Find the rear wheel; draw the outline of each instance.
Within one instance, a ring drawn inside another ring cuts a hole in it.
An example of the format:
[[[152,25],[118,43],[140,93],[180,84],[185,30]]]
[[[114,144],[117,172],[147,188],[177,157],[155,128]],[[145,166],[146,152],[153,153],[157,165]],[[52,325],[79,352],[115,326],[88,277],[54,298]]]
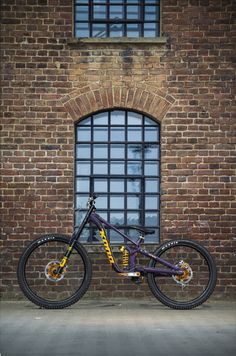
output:
[[[162,244],[155,252],[154,255],[161,258],[170,263],[179,266],[183,271],[183,275],[163,276],[148,273],[148,283],[152,292],[156,298],[169,307],[177,309],[190,309],[196,307],[206,301],[212,293],[216,284],[216,267],[213,259],[209,252],[202,246],[194,241],[182,240],[177,240]],[[160,268],[164,266],[152,259],[149,264],[149,267]]]
[[[69,238],[63,235],[45,235],[31,243],[26,249],[19,260],[18,271],[18,279],[20,287],[27,298],[34,303],[39,306],[52,309],[68,307],[78,301],[85,293],[89,287],[91,279],[92,273],[91,263],[87,253],[83,246],[78,243],[76,243],[70,256],[63,269],[62,274],[57,274],[57,270],[69,244]]]

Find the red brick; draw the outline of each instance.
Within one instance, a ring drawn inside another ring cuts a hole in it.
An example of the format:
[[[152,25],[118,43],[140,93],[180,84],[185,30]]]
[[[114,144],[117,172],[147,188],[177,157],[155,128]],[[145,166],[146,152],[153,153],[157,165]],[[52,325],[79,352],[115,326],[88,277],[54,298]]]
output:
[[[167,45],[162,45],[120,44],[102,45],[98,44],[68,45],[68,37],[72,37],[72,7],[67,0],[22,0],[19,7],[15,0],[1,3],[2,21],[1,45],[2,55],[1,109],[2,113],[2,180],[1,185],[3,192],[1,211],[3,218],[2,231],[7,258],[13,261],[4,272],[4,295],[13,296],[18,292],[16,279],[12,277],[15,272],[19,255],[25,245],[39,234],[51,232],[71,234],[73,222],[73,187],[74,123],[91,112],[114,107],[137,109],[161,122],[162,162],[162,172],[161,241],[179,236],[198,240],[210,247],[220,271],[216,295],[224,298],[231,295],[234,285],[233,273],[236,269],[232,254],[235,232],[235,188],[233,188],[235,168],[235,148],[233,138],[235,117],[233,52],[234,46],[233,18],[234,4],[233,0],[215,3],[209,0],[185,1],[183,7],[178,0],[165,0],[162,5],[162,31],[168,38]],[[89,296],[118,296],[141,297],[149,295],[146,284],[142,290],[114,277],[101,254],[95,253],[91,255],[95,266],[93,283],[89,291]]]

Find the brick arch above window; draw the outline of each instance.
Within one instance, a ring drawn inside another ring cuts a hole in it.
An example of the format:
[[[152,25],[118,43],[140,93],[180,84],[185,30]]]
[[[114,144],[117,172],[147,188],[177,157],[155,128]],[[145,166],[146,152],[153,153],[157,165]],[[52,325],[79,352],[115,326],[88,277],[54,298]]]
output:
[[[110,85],[104,86],[97,84],[92,84],[75,90],[61,99],[62,104],[64,105],[65,109],[71,116],[74,121],[77,121],[90,114],[100,110],[116,108],[123,108],[137,110],[161,121],[169,110],[175,101],[174,97],[164,93],[154,86],[143,84],[144,85],[134,86]]]

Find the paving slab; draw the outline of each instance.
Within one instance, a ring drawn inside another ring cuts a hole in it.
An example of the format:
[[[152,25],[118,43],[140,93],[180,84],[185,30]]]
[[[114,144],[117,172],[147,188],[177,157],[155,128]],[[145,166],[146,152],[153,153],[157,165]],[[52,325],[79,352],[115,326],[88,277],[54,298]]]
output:
[[[40,309],[27,301],[19,302],[2,302],[0,311],[1,315],[0,328],[0,356],[109,356],[142,356],[146,355],[203,356],[230,356],[236,354],[236,302],[208,302],[198,308],[186,311],[172,310],[155,301],[122,299],[123,300],[88,300],[84,299],[69,308],[61,310],[50,310]]]

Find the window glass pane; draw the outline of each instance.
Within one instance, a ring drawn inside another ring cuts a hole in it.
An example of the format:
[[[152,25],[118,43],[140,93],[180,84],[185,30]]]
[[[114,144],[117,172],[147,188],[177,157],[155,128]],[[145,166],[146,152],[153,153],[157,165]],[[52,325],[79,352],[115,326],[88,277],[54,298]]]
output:
[[[142,141],[142,128],[140,127],[129,127],[128,130],[128,141]]]
[[[145,144],[144,155],[145,159],[159,159],[159,145],[151,144],[147,144],[146,146]]]
[[[108,207],[108,199],[107,195],[99,195],[99,197],[96,201],[96,208],[99,209],[107,209]]]
[[[76,154],[77,158],[90,158],[91,156],[91,145],[87,144],[77,144],[76,147]]]
[[[141,162],[127,162],[127,174],[134,175],[141,175],[142,173],[142,167]]]
[[[159,196],[146,196],[145,199],[145,207],[146,211],[148,209],[159,209]]]
[[[79,121],[79,125],[77,129],[77,134],[79,132],[80,128],[80,126],[85,125],[91,125],[91,118],[90,117],[85,119],[83,119],[80,123]]]
[[[76,169],[76,174],[79,175],[90,175],[91,173],[91,164],[90,162],[86,162],[80,161],[82,162],[77,162]]]
[[[145,192],[150,193],[159,193],[159,181],[158,179],[146,178],[145,181]]]
[[[124,241],[123,237],[116,232],[116,231],[109,229],[108,231],[108,235],[110,239],[110,241],[118,243],[120,242],[120,243]],[[124,230],[119,228],[120,231],[124,233]]]
[[[127,182],[127,192],[141,192],[141,180],[139,179],[128,179]]]
[[[111,144],[110,147],[110,157],[112,158],[116,158],[120,159],[125,158],[125,145],[119,144]]]
[[[94,179],[94,191],[97,192],[105,192],[103,193],[107,192],[108,188],[108,184],[107,179]]]
[[[128,4],[127,9],[127,19],[139,19],[140,17],[140,7],[136,5],[135,7],[135,5],[133,6],[131,5],[130,7]]]
[[[125,139],[125,128],[123,127],[111,127],[110,132],[111,133],[110,138],[111,141],[124,141]]]
[[[121,5],[111,5],[110,8],[110,13],[109,15],[110,19],[123,19],[123,6]]]
[[[122,111],[116,110],[111,112],[111,125],[124,125],[125,123],[125,111]]]
[[[155,121],[147,117],[145,117],[144,120],[144,125],[155,125]]]
[[[86,212],[87,211],[76,211],[75,216],[75,225],[78,226],[80,225],[85,216]]]
[[[93,173],[96,174],[108,174],[108,164],[109,163],[105,162],[94,161],[93,166]]]
[[[113,192],[124,192],[124,180],[122,179],[111,179],[110,182],[110,191]]]
[[[93,7],[93,15],[94,19],[106,19],[107,15],[106,17],[106,6],[102,5],[96,5],[94,6]]]
[[[123,24],[112,24],[109,26],[110,32],[110,37],[122,37],[124,33],[124,28]]]
[[[159,131],[158,127],[145,127],[145,140],[146,142],[153,141],[159,141]]]
[[[88,20],[88,6],[77,6],[77,7],[75,15],[75,20],[78,21],[84,21]]]
[[[103,142],[108,140],[108,128],[102,127],[94,127],[93,136],[93,140],[96,141],[103,141]]]
[[[122,175],[120,174],[125,174],[125,164],[123,160],[123,162],[115,161],[111,161],[110,164],[110,174],[117,174]]]
[[[106,144],[94,144],[93,147],[93,152],[94,158],[107,158],[108,156],[108,145]]]
[[[140,144],[131,144],[133,145],[128,145],[128,158],[135,159],[142,159],[142,150],[143,152],[142,145]]]
[[[134,112],[128,112],[128,125],[142,125],[142,115]]]
[[[127,24],[127,37],[140,37],[141,33],[141,29],[139,24]]]
[[[79,192],[89,192],[90,188],[89,190],[89,179],[87,178],[77,178],[76,181],[76,191]]]
[[[145,162],[144,165],[144,175],[147,176],[159,176],[159,163],[157,162]]]
[[[98,211],[99,214],[103,219],[107,220],[108,219],[107,212]],[[100,236],[99,237],[100,239]]]
[[[134,195],[136,196],[127,196],[127,209],[141,209],[140,200],[140,199],[139,195]]]
[[[141,225],[140,213],[138,212],[128,212],[127,215],[127,225]]]
[[[75,27],[76,37],[89,37],[90,33],[89,32],[89,24],[87,23],[77,23]]]
[[[77,140],[78,142],[85,141],[91,141],[91,128],[89,127],[79,127],[81,128],[77,129]]]
[[[110,209],[124,209],[124,196],[110,196]]]
[[[106,28],[107,28],[106,24],[93,24],[92,27],[92,36],[94,37],[98,37],[102,38],[103,37],[107,37],[107,32]]]
[[[88,198],[88,196],[86,195],[77,194],[76,197],[76,209],[85,209],[87,204]]]
[[[158,212],[154,211],[150,212],[146,212],[145,215],[145,226],[157,226],[159,221],[159,216]]]
[[[144,37],[156,37],[156,23],[144,23]]]
[[[150,21],[154,20],[155,21],[157,17],[156,16],[156,6],[145,6],[145,20]]]
[[[101,114],[97,114],[93,116],[93,124],[96,125],[108,125],[108,113],[99,113]]]
[[[124,213],[122,212],[111,212],[110,215],[110,223],[116,225],[124,225]]]

